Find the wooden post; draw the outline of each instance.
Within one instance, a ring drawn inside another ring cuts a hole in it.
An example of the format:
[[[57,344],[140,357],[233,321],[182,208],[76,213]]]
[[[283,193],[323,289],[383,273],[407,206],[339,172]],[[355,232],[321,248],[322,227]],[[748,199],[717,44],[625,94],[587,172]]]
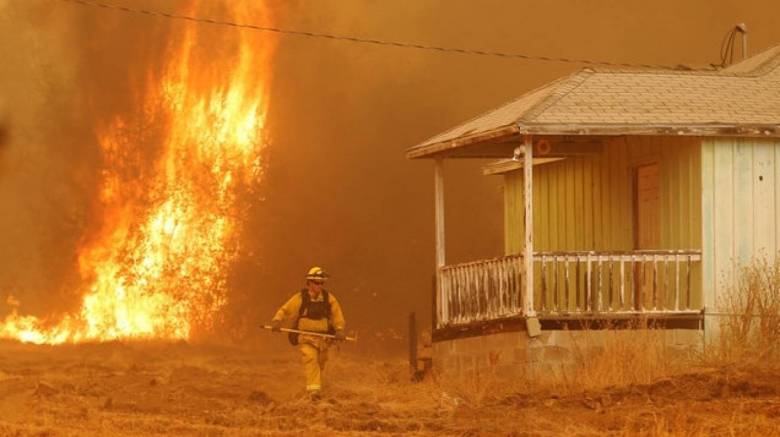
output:
[[[435,310],[440,315],[447,309],[443,306],[447,303],[442,296],[441,270],[445,265],[446,261],[445,256],[444,206],[443,158],[437,158],[435,161],[434,173],[435,205],[435,233],[436,255],[436,269],[435,280],[436,284],[435,291]],[[435,326],[443,319],[441,316],[435,318]]]
[[[522,147],[524,159],[524,191],[525,213],[525,265],[526,275],[525,287],[526,291],[525,296],[525,313],[526,317],[535,317],[534,302],[534,279],[533,256],[533,195],[532,191],[533,177],[533,148],[531,136],[526,136]]]
[[[526,330],[529,337],[533,338],[541,335],[541,327],[534,308],[534,261],[533,257],[534,253],[533,248],[533,195],[532,191],[533,181],[533,151],[532,138],[526,135],[524,139],[524,144],[521,148],[524,160],[524,177],[525,229],[525,249],[524,253],[525,275],[525,293],[524,312],[526,323]]]
[[[437,158],[435,161],[435,231],[436,251],[436,263],[437,269],[445,266],[445,242],[444,219],[444,197],[443,164],[443,159]]]
[[[409,316],[409,361],[412,374],[413,376],[417,371],[417,330],[415,313],[413,311]]]
[[[431,300],[431,333],[435,332],[435,331],[438,326],[437,298],[438,295],[437,290],[437,276],[438,275],[434,274],[432,279]]]

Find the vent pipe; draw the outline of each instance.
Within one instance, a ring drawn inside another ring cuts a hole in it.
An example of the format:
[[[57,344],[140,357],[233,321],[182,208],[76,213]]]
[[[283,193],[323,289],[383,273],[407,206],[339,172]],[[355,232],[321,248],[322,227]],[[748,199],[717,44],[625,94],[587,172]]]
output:
[[[745,23],[738,23],[736,26],[736,30],[741,33],[742,39],[742,54],[743,60],[747,59],[748,55],[747,42],[748,34],[747,27]]]

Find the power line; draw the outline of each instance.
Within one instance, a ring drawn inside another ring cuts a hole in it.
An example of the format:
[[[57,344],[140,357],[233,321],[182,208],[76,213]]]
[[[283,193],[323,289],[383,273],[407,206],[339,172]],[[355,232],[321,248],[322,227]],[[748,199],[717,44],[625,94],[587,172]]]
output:
[[[448,47],[384,40],[357,37],[317,32],[312,32],[257,25],[255,24],[213,19],[140,8],[136,8],[106,3],[93,0],[58,0],[66,3],[136,14],[159,17],[176,20],[182,20],[200,24],[206,24],[282,34],[366,44],[461,54],[483,56],[551,62],[569,63],[599,66],[660,69],[666,70],[693,69],[685,66],[674,67],[666,65],[620,63],[613,62],[561,57],[537,56],[517,53],[488,50],[479,50]]]

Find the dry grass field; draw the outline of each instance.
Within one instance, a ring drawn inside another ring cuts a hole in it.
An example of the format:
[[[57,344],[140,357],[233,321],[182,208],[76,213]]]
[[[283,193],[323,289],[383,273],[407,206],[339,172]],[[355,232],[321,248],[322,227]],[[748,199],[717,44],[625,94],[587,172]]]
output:
[[[402,357],[381,359],[345,349],[333,360],[323,401],[312,403],[303,399],[296,350],[276,344],[267,347],[237,348],[185,344],[117,343],[49,347],[0,342],[0,435],[41,436],[78,435],[359,435],[374,433],[393,435],[725,435],[776,434],[780,428],[780,367],[767,364],[703,363],[666,376],[654,375],[651,382],[618,384],[599,386],[594,373],[585,385],[572,381],[516,381],[516,385],[492,380],[489,375],[444,381],[434,377],[420,383],[409,382],[407,366]]]
[[[327,371],[323,399],[315,403],[305,399],[297,350],[287,345],[284,337],[268,334],[240,347],[185,343],[123,342],[54,346],[38,346],[8,341],[0,342],[0,436],[118,435],[358,435],[373,434],[402,435],[680,435],[691,436],[780,435],[780,262],[773,265],[757,264],[742,271],[741,282],[721,304],[728,316],[721,317],[719,343],[685,353],[665,347],[659,331],[638,328],[633,336],[607,335],[597,348],[589,347],[587,330],[572,350],[572,361],[565,366],[542,368],[532,375],[508,381],[497,377],[489,368],[478,373],[448,376],[434,372],[419,383],[411,382],[400,336],[374,336],[357,344],[343,345],[334,355]]]

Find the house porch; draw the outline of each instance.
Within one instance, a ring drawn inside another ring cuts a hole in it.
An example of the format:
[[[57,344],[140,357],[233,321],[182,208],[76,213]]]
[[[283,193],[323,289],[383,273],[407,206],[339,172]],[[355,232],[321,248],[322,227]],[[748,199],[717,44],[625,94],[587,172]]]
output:
[[[702,317],[701,268],[701,190],[700,169],[701,143],[697,138],[655,137],[612,137],[574,144],[561,140],[528,138],[516,151],[515,158],[487,167],[484,173],[500,175],[504,180],[505,255],[499,258],[446,265],[443,250],[443,160],[436,164],[437,234],[437,282],[435,301],[435,338],[442,339],[457,333],[475,335],[524,326],[516,320],[538,318],[546,330],[565,324],[569,328],[585,321],[623,323],[640,319],[699,328]]]

